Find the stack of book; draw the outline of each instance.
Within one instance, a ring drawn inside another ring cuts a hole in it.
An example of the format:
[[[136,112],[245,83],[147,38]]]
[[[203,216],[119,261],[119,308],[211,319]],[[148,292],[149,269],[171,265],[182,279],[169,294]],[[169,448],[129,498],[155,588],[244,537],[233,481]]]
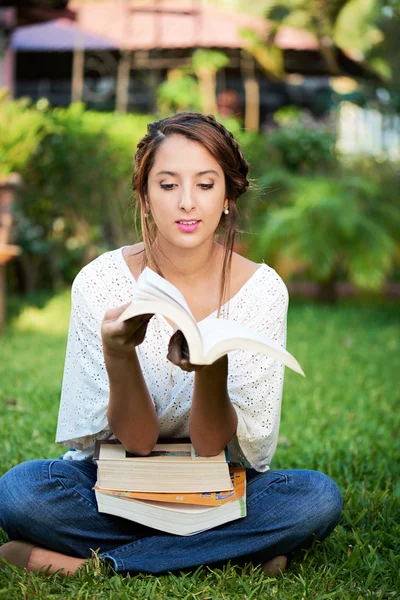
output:
[[[94,488],[99,511],[128,519],[149,527],[177,535],[192,535],[240,518],[246,516],[246,477],[245,468],[229,466],[229,456],[226,451],[212,457],[202,457],[197,455],[190,441],[178,440],[157,443],[148,457],[129,454],[117,440],[97,442],[94,456],[98,467],[98,478]]]

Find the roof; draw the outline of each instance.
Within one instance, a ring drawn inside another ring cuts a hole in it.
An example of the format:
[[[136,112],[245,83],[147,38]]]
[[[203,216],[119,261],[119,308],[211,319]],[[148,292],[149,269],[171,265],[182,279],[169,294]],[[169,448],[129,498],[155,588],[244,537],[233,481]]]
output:
[[[58,19],[49,22],[19,27],[15,30],[11,37],[11,46],[15,49],[21,51],[72,51],[78,39],[84,49],[100,50],[111,49],[116,47],[113,42],[97,35],[85,31],[79,27],[72,21],[65,19]]]
[[[158,3],[127,1],[123,3],[110,2],[77,4],[70,2],[67,8],[76,13],[76,21],[84,33],[84,47],[99,49],[112,47],[136,50],[191,48],[197,47],[212,48],[243,48],[245,43],[240,33],[240,29],[252,29],[265,39],[270,29],[270,23],[264,19],[206,4],[198,7],[190,0],[158,0]],[[74,48],[75,26],[71,23],[69,29],[66,20],[58,20],[44,25],[34,25],[17,29],[13,43],[16,49],[68,50]],[[275,41],[276,45],[283,49],[308,50],[318,50],[318,42],[312,34],[289,27],[281,27]]]

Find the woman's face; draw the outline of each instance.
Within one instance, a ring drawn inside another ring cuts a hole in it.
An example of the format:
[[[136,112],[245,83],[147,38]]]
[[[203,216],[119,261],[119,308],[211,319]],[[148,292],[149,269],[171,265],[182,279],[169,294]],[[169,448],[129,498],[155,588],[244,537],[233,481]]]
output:
[[[157,151],[154,164],[149,173],[148,182],[147,208],[151,213],[157,228],[157,237],[163,238],[172,245],[182,248],[194,248],[208,239],[212,239],[228,201],[225,197],[225,178],[221,167],[209,152],[200,144],[179,135],[173,135],[166,138]]]

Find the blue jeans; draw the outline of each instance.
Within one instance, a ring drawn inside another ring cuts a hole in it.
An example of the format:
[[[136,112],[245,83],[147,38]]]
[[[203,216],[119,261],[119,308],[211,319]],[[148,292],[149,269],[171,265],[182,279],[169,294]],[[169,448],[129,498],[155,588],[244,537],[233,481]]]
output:
[[[111,560],[115,570],[148,573],[159,573],[227,561],[238,562],[252,561],[258,563],[309,545],[315,538],[321,540],[330,534],[338,522],[342,507],[341,495],[337,486],[329,477],[319,472],[308,470],[293,470],[258,472],[249,469],[247,473],[247,516],[211,530],[187,537],[164,533],[115,516],[99,513],[92,488],[96,480],[96,466],[91,462],[58,460],[34,460],[17,465],[0,478],[0,526],[12,540],[28,540],[40,546],[76,557],[89,558],[92,550],[99,550],[99,557]]]

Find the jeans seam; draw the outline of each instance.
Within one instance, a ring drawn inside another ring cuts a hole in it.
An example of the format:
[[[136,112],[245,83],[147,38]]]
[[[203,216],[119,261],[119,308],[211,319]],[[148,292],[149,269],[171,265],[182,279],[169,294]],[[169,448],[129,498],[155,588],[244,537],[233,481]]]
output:
[[[112,552],[108,551],[104,553],[99,553],[99,558],[104,559],[108,559],[112,561],[113,563],[113,567],[116,572],[125,571],[129,570],[127,569],[126,569],[124,561],[111,556]]]
[[[113,555],[113,559],[115,554],[119,555],[118,556],[122,554],[123,555],[131,550],[130,546],[133,544],[136,546],[141,544],[141,543],[147,541],[150,536],[145,536],[147,537],[140,538],[117,547],[111,551],[107,552]],[[166,535],[168,534],[163,534]]]
[[[56,476],[52,476],[50,471],[51,469],[51,465],[57,461],[53,460],[47,465],[43,465],[48,468],[48,473],[49,481],[52,481],[62,488],[65,491],[69,491],[74,494],[77,498],[85,503],[92,510],[99,512],[98,509],[97,501],[92,502],[89,500],[77,490],[75,486],[67,487],[60,478]],[[115,523],[113,523],[108,525],[110,532],[114,529],[119,532],[120,535],[126,535],[126,532],[120,527]]]
[[[58,484],[62,486],[65,491],[71,491],[73,492],[88,505],[92,508],[98,509],[96,501],[92,502],[89,500],[77,490],[75,486],[67,487],[64,483],[61,478],[56,475],[51,475],[51,468],[52,464],[57,461],[53,460],[48,466],[49,480],[52,481],[56,480]]]
[[[286,472],[280,471],[273,471],[278,474],[282,477],[283,477],[285,484],[287,484],[289,479],[289,477]]]
[[[255,495],[250,497],[247,502],[248,505],[252,504],[252,503],[263,495],[267,493],[271,487],[272,486],[278,484],[282,484],[282,483],[286,485],[288,484],[288,477],[286,473],[278,471],[274,471],[274,474],[279,475],[279,478],[272,481],[265,486],[259,493]]]

